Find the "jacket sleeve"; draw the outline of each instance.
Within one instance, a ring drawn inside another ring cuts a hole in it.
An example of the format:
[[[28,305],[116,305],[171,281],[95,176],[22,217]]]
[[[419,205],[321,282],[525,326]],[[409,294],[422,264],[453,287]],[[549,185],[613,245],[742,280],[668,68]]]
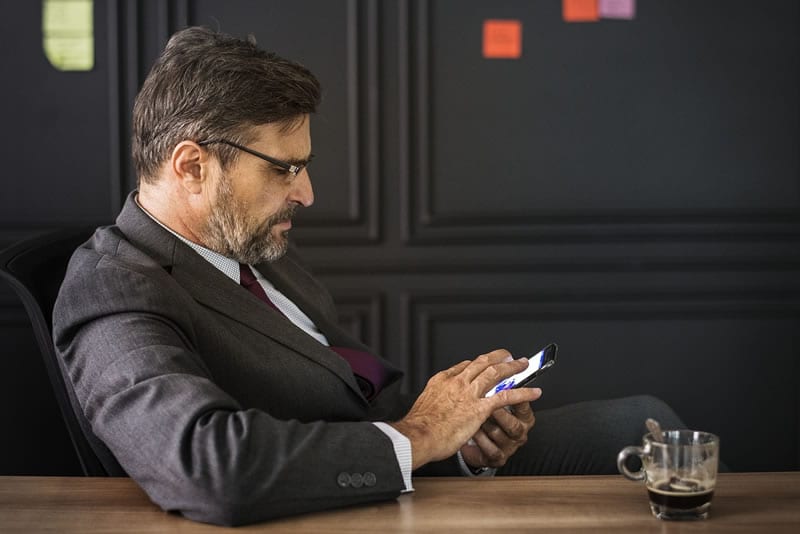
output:
[[[131,268],[87,251],[78,252],[71,265],[54,311],[54,340],[77,396],[95,434],[104,441],[126,471],[160,507],[198,521],[230,525],[249,523],[281,516],[397,497],[404,486],[390,439],[370,422],[301,422],[276,419],[264,411],[242,408],[234,398],[215,385],[193,342],[192,325],[181,312],[187,296],[158,281],[162,267]]]

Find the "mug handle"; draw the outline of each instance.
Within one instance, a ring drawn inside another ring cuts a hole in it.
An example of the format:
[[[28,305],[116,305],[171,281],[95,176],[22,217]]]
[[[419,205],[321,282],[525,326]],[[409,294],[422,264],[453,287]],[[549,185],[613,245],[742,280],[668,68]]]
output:
[[[626,447],[618,454],[617,461],[618,471],[627,478],[634,481],[640,481],[646,479],[646,473],[643,466],[639,471],[633,472],[628,469],[625,463],[629,455],[636,455],[642,458],[642,457],[650,454],[650,444],[646,443],[644,447],[630,446]]]

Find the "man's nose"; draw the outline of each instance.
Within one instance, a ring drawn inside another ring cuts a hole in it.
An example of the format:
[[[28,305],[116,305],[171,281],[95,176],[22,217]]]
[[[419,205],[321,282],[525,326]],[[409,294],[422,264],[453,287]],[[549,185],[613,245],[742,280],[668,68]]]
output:
[[[298,203],[304,207],[310,207],[314,201],[314,195],[310,177],[308,170],[305,168],[298,173],[294,182],[294,187],[291,195],[290,200]]]

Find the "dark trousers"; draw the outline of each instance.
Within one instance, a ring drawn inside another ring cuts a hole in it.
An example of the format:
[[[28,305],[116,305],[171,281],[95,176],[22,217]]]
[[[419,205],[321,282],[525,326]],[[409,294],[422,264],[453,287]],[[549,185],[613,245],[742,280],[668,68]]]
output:
[[[627,445],[642,445],[642,436],[647,433],[645,421],[649,416],[659,421],[663,429],[678,429],[686,427],[671,408],[656,397],[644,395],[611,400],[590,401],[572,404],[554,409],[535,411],[536,422],[528,437],[528,441],[509,460],[506,465],[498,470],[497,475],[561,475],[584,474],[618,474],[616,463],[617,454]]]

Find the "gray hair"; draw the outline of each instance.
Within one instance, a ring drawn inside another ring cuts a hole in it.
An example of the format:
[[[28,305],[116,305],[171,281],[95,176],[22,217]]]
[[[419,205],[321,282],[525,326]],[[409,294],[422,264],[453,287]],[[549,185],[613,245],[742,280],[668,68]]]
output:
[[[253,37],[244,40],[200,27],[190,27],[174,34],[152,68],[136,98],[133,110],[132,157],[139,182],[153,183],[157,180],[158,170],[177,144],[185,140],[200,141],[223,138],[242,144],[252,142],[253,127],[268,123],[278,123],[288,131],[300,123],[304,115],[315,112],[320,101],[320,84],[313,74],[301,65],[257,48]],[[208,146],[218,158],[223,169],[232,163],[238,155],[236,150],[223,144]]]

